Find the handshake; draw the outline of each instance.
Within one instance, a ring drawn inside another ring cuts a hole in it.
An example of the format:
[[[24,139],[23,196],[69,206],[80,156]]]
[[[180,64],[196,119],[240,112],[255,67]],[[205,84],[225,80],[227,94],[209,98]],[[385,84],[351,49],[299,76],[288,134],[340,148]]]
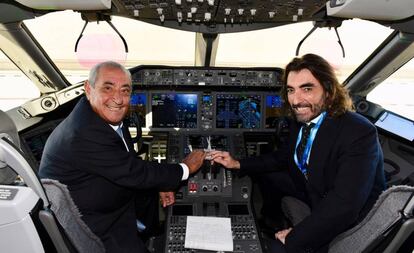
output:
[[[212,160],[211,157],[210,152],[216,151],[215,150],[211,148],[210,142],[208,138],[208,144],[209,142],[208,148],[204,149],[204,151],[206,155],[204,158],[206,160]],[[189,148],[190,152],[194,152],[193,151],[191,144],[189,145],[188,146],[188,150]]]
[[[182,161],[188,166],[190,175],[197,172],[202,165],[205,160],[209,160],[213,163],[218,163],[229,169],[240,169],[240,165],[239,161],[234,159],[228,152],[224,151],[219,151],[211,149],[197,150],[192,151],[191,146],[189,146],[191,153]]]

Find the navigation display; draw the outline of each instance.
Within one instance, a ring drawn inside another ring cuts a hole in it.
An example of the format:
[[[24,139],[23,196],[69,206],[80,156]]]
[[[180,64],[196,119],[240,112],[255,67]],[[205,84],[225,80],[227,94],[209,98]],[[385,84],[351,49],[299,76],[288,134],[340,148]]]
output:
[[[197,110],[198,94],[192,93],[152,93],[151,96],[152,122],[152,128],[188,128],[192,129],[197,128]]]
[[[216,128],[227,129],[257,129],[261,127],[260,123],[261,115],[261,95],[229,94],[217,94],[216,99]]]
[[[282,100],[280,96],[276,95],[266,95],[265,112],[265,128],[273,128],[277,127],[275,125],[276,119],[282,116]]]
[[[145,118],[146,114],[146,102],[147,98],[145,93],[132,93],[130,99],[130,103],[129,114],[130,118],[136,118],[138,115],[140,124],[141,128],[146,126]],[[132,125],[135,122],[131,122]]]

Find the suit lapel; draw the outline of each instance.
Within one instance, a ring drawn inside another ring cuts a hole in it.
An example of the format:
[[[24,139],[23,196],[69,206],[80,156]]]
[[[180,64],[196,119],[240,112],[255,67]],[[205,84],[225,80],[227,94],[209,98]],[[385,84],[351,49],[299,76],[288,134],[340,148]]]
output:
[[[84,115],[85,120],[86,121],[82,123],[89,128],[88,137],[91,138],[100,138],[97,136],[97,132],[102,132],[102,135],[107,136],[115,141],[126,150],[124,143],[120,137],[113,128],[110,127],[108,123],[103,120],[97,113],[93,111],[89,101],[83,96],[76,106],[74,110],[80,110],[79,114]],[[125,121],[122,129],[124,138],[127,144],[128,148],[130,152],[134,151],[132,140],[129,131],[125,128],[127,128]]]
[[[318,184],[323,184],[324,170],[333,146],[335,142],[336,142],[339,124],[339,120],[331,117],[327,116],[320,127],[317,133],[314,141],[312,145],[312,148],[309,160],[309,167],[308,169],[309,181]]]
[[[124,138],[130,152],[135,150],[134,149],[134,148],[131,136],[130,135],[129,130],[128,130],[126,125],[124,121],[123,127],[122,129]]]

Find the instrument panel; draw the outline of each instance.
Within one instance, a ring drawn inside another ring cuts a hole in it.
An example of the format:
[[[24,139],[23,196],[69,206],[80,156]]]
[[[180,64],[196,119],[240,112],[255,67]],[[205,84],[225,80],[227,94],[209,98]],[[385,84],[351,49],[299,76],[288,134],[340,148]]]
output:
[[[224,150],[230,152],[237,159],[243,158],[253,153],[246,146],[245,139],[246,133],[257,134],[267,133],[266,140],[274,133],[276,121],[282,114],[282,100],[279,94],[281,86],[281,70],[276,68],[272,69],[262,69],[198,68],[146,66],[131,70],[133,85],[129,115],[139,121],[143,131],[154,137],[149,148],[152,157],[162,162],[179,163],[194,149],[215,150]],[[176,204],[169,207],[166,216],[166,231],[163,252],[169,253],[184,252],[203,253],[208,251],[197,249],[188,249],[184,247],[187,216],[201,216],[230,217],[234,252],[263,252],[259,236],[260,232],[255,221],[255,215],[251,203],[252,185],[249,177],[240,178],[236,173],[206,159],[200,170],[183,183],[176,193]]]
[[[158,67],[132,69],[133,90],[130,105],[130,114],[137,114],[144,131],[205,131],[226,130],[265,131],[274,128],[273,120],[282,114],[282,98],[277,94],[281,87],[281,70],[276,68],[259,70],[215,68],[211,69],[197,68],[171,68],[162,69]]]
[[[159,66],[140,66],[130,70],[132,75],[132,84],[147,87],[156,86],[172,88],[175,87],[187,86],[216,87],[225,86],[226,88],[233,87],[254,87],[261,88],[265,87],[270,88],[282,87],[282,81],[281,77],[282,73],[282,69],[278,68],[226,68],[212,67],[208,68],[202,67],[181,67]]]
[[[159,90],[147,92],[136,91],[131,95],[130,114],[136,113],[141,120],[141,126],[148,131],[171,131],[184,130],[188,131],[207,130],[234,130],[257,131],[265,131],[270,129],[274,129],[274,120],[282,114],[282,101],[280,96],[269,92],[228,92],[164,91]]]

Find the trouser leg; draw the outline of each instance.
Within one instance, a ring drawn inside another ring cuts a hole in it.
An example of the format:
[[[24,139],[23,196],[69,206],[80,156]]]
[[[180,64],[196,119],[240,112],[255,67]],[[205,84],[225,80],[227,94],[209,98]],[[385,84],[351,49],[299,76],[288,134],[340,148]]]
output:
[[[144,191],[137,191],[136,193],[135,202],[136,218],[145,225],[146,229],[144,230],[144,234],[152,234],[156,232],[159,227],[159,195],[158,191],[152,190],[146,190]]]
[[[289,175],[286,171],[277,172],[265,173],[253,176],[253,180],[257,183],[263,199],[263,205],[261,210],[261,214],[267,217],[276,219],[282,215],[281,203],[281,199],[285,196],[289,196],[296,193],[296,188],[291,179]]]
[[[286,251],[284,246],[279,240],[273,239],[264,239],[264,243],[266,248],[266,252],[269,253],[286,253]]]

